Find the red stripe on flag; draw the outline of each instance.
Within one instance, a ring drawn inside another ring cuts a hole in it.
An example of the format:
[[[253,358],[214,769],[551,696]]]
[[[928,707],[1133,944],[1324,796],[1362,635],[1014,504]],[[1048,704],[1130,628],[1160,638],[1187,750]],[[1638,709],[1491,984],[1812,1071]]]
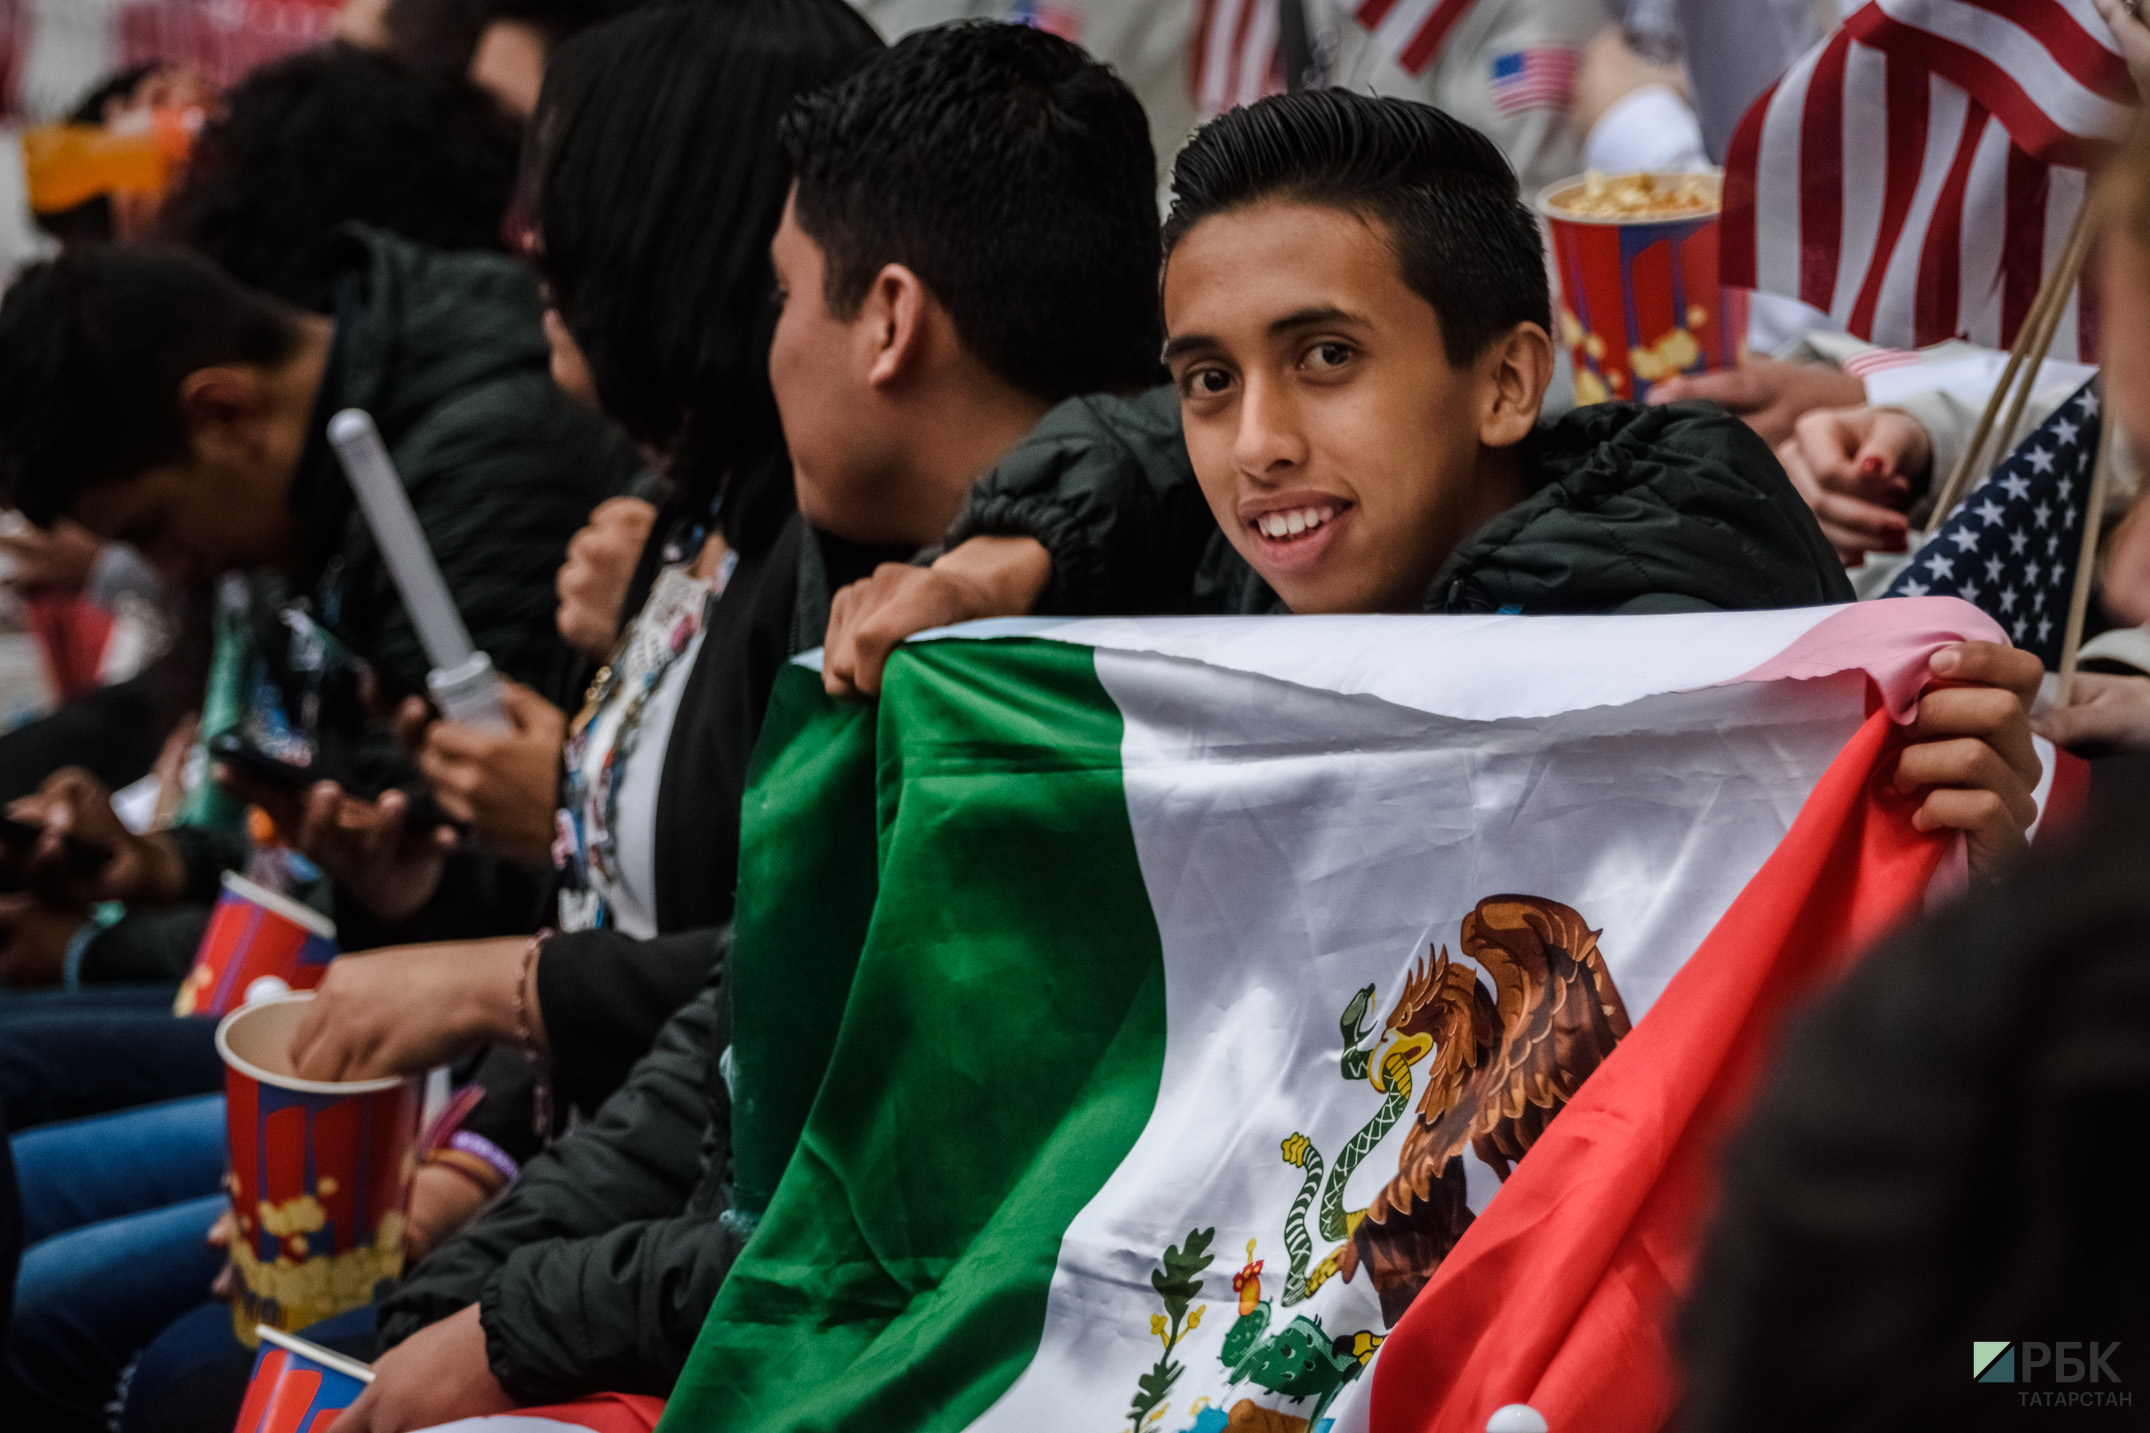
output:
[[[1736,129],[1727,154],[1722,195],[1721,243],[1723,281],[1727,286],[1750,288],[1758,287],[1757,206],[1756,191],[1761,135],[1778,86],[1774,83],[1747,110]]]
[[[1667,1322],[1690,1278],[1697,1238],[1714,1195],[1720,1146],[1748,1101],[1789,1014],[1886,927],[1916,907],[1954,838],[1915,832],[1911,805],[1874,779],[1905,740],[1886,710],[1877,709],[1825,773],[1782,842],[1652,1008],[1549,1127],[1393,1330],[1374,1367],[1371,1424],[1385,1433],[1478,1431],[1500,1405],[1527,1401],[1558,1431],[1659,1433],[1676,1408],[1677,1381]]]
[[[2011,345],[2030,309],[2043,279],[2045,263],[2046,205],[2049,186],[2047,168],[2012,143],[2007,156],[2004,249],[2002,263],[2002,319],[1999,344]]]
[[[1872,332],[1875,309],[1923,170],[1930,113],[1929,72],[1905,59],[1893,56],[1886,58],[1886,162],[1882,220],[1871,260],[1846,326],[1855,335],[1866,336]]]
[[[1416,76],[1427,66],[1456,24],[1469,9],[1474,0],[1441,0],[1398,54],[1398,64],[1408,73]]]
[[[1354,13],[1356,18],[1362,26],[1370,30],[1380,26],[1394,6],[1397,0],[1363,0]]]
[[[1826,311],[1832,307],[1842,249],[1843,199],[1843,88],[1851,38],[1841,29],[1828,45],[1813,70],[1803,104],[1800,153],[1800,298],[1811,306]]]
[[[1189,44],[1187,76],[1188,94],[1200,105],[1204,97],[1204,85],[1209,37],[1218,0],[1201,0],[1193,35]]]
[[[1948,174],[1940,190],[1926,234],[1919,267],[1914,305],[1914,345],[1924,346],[1958,336],[1961,323],[1961,244],[1965,193],[1972,165],[1989,117],[1977,102],[1968,100],[1961,137]]]

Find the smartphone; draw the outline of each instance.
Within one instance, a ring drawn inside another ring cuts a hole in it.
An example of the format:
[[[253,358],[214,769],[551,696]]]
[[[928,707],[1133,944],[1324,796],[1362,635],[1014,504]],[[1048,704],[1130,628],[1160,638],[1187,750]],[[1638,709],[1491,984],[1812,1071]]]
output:
[[[85,838],[71,834],[63,838],[64,856],[71,871],[78,876],[93,876],[112,859],[113,853],[109,848]],[[44,836],[44,827],[0,815],[0,845],[14,853],[26,856]]]
[[[228,731],[212,738],[208,744],[208,752],[214,760],[223,762],[248,777],[292,791],[304,791],[323,779],[308,767],[272,758]],[[417,831],[445,825],[461,830],[465,828],[441,810],[429,791],[407,791],[406,829]],[[351,794],[375,800],[380,793],[355,791]]]

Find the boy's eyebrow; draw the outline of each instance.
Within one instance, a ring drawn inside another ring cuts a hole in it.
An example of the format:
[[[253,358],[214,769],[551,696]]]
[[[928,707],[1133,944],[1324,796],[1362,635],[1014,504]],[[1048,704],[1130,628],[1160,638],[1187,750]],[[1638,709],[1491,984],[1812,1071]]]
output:
[[[1298,310],[1274,320],[1268,327],[1269,336],[1275,337],[1301,329],[1338,322],[1363,323],[1362,317],[1333,305],[1315,305]],[[1214,336],[1198,333],[1174,337],[1166,343],[1161,356],[1166,363],[1192,350],[1217,348],[1223,346]]]

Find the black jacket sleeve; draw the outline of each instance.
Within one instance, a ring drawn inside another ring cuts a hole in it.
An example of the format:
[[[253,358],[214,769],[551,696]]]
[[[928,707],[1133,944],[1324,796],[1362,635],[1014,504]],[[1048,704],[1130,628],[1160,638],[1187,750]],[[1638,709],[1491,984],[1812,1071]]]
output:
[[[625,1082],[636,1063],[649,1052],[668,1021],[704,987],[726,952],[729,928],[713,928],[638,940],[615,931],[599,930],[559,934],[547,940],[537,967],[538,1002],[553,1055],[553,1077],[558,1100],[588,1111],[597,1110]]]
[[[1217,528],[1184,450],[1175,391],[1163,386],[1132,400],[1097,394],[1068,400],[1051,411],[976,487],[949,536],[950,545],[978,535],[1031,536],[1046,547],[1053,558],[1053,576],[1036,610],[1045,614],[1175,613],[1193,610],[1196,573]]]
[[[480,1304],[494,1373],[517,1398],[542,1401],[600,1389],[665,1391],[690,1346],[737,1244],[715,1221],[723,1198],[696,1200],[706,1170],[720,1166],[728,1137],[728,1109],[713,1109],[712,1092],[723,1088],[714,1066],[726,1034],[721,982],[714,979],[666,1025],[656,1044],[590,1124],[529,1163],[516,1184],[473,1225],[429,1256],[381,1307],[384,1347],[475,1302]]]

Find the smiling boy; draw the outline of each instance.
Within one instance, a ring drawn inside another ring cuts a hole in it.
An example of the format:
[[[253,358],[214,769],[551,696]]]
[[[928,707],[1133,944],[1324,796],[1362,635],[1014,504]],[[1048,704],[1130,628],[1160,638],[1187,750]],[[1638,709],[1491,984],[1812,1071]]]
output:
[[[1766,444],[1711,406],[1598,404],[1540,423],[1553,360],[1542,242],[1505,159],[1486,137],[1430,106],[1331,90],[1280,96],[1225,115],[1199,132],[1175,165],[1162,292],[1172,386],[1130,401],[1087,397],[1062,406],[980,483],[933,567],[888,567],[837,598],[823,671],[833,693],[874,692],[894,644],[927,627],[997,614],[1210,612],[1648,613],[1777,608],[1851,600],[1839,563]],[[1990,685],[1929,695],[1897,784],[1930,787],[1920,824],[1967,829],[1981,867],[2021,846],[2037,771],[2020,700],[2037,682],[2035,658],[1974,643],[1937,658],[1937,674]],[[1182,431],[1184,448],[1126,446],[1131,414]],[[1122,462],[1074,466],[1065,453],[1117,444]]]

